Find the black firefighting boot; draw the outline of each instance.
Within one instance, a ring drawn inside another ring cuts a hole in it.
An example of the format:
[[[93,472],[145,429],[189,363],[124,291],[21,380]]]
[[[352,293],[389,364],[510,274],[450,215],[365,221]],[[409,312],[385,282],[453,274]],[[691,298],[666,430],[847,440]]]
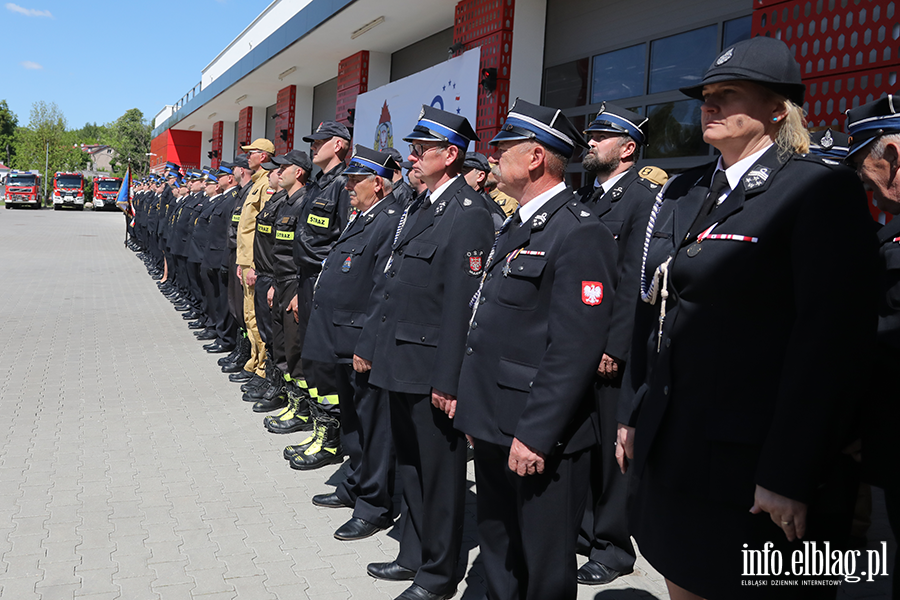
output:
[[[324,410],[317,406],[314,410],[316,425],[316,436],[312,444],[303,452],[290,457],[290,467],[298,470],[313,470],[327,465],[342,462],[343,452],[340,440],[340,426],[338,418],[326,414]]]
[[[284,380],[279,369],[273,365],[271,369],[272,377],[268,381],[268,386],[262,385],[259,389],[265,388],[264,394],[253,405],[252,410],[257,413],[266,412],[270,412],[287,406],[287,397],[285,389]],[[253,389],[245,394],[257,393],[257,389]]]
[[[279,414],[272,416],[265,416],[264,425],[269,432],[280,434],[301,431],[308,431],[312,429],[313,424],[309,407],[309,394],[299,386],[297,382],[289,379],[286,383],[286,390],[288,398],[288,407]]]
[[[265,369],[265,377],[263,381],[253,387],[248,389],[243,395],[243,400],[247,402],[256,402],[262,399],[269,392],[270,388],[276,387],[280,389],[283,388],[284,381],[280,375],[280,373],[271,360],[266,360]],[[249,384],[253,379],[247,382]]]

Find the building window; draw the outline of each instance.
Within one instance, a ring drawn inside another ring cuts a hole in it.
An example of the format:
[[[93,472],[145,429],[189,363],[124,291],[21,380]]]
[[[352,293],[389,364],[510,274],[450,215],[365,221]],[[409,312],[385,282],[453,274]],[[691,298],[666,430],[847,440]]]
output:
[[[649,81],[649,93],[658,93],[696,84],[713,61],[718,53],[717,42],[717,26],[713,25],[660,39],[651,42],[651,51]]]
[[[724,22],[723,37],[723,49],[731,46],[740,41],[746,40],[751,38],[751,33],[752,17],[748,16],[726,21]]]
[[[544,104],[560,108],[569,108],[584,105],[587,98],[587,78],[589,62],[588,58],[581,59],[546,69],[544,81]]]
[[[703,140],[700,116],[702,103],[696,99],[663,103],[648,106],[648,121],[646,125],[647,132],[652,132],[644,149],[644,157],[649,159],[672,158],[683,156],[707,155],[708,151],[706,144]]]
[[[644,95],[646,60],[646,44],[640,44],[598,55],[593,58],[592,85],[592,96],[591,103],[596,103]]]

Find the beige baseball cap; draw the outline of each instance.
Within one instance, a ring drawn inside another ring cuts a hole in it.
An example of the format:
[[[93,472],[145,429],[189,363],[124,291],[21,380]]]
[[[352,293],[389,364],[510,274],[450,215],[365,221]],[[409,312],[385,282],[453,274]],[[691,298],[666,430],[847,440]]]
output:
[[[266,152],[273,155],[275,151],[274,143],[269,140],[264,138],[255,139],[250,145],[241,146],[241,149],[245,151],[253,151],[253,150]]]

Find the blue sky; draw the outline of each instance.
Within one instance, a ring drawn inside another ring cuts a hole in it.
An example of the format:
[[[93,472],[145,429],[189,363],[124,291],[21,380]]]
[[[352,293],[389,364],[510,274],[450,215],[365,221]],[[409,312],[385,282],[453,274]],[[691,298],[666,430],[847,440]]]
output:
[[[39,100],[56,103],[64,114],[71,129],[78,129],[88,122],[102,124],[113,121],[129,109],[138,107],[149,121],[166,104],[173,104],[200,81],[202,69],[268,5],[271,1],[231,0],[126,0],[115,2],[103,0],[18,0],[11,2],[0,1],[0,64],[2,68],[0,100],[5,99],[22,124],[27,126],[32,103]]]

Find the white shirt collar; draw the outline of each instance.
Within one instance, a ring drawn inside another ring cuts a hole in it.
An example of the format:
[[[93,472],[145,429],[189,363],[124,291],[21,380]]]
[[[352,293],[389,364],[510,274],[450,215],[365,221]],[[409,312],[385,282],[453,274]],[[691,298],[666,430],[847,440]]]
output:
[[[596,178],[595,181],[595,187],[602,187],[604,194],[608,192],[614,186],[616,182],[624,176],[630,169],[618,174],[608,179],[604,182],[596,186]]]
[[[727,169],[723,168],[722,157],[720,156],[717,163],[716,171],[720,170],[724,170],[728,181],[729,187],[732,191],[737,188],[742,178],[746,173],[765,152],[770,148],[772,144],[769,145],[753,154],[739,161]]]
[[[520,219],[523,224],[529,222],[543,205],[556,195],[565,190],[566,186],[565,182],[560,182],[557,185],[537,196],[525,204],[520,206],[519,211]]]
[[[428,198],[430,198],[430,203],[433,205],[452,182],[454,182],[459,176],[458,174],[440,186],[429,194],[426,192]]]

